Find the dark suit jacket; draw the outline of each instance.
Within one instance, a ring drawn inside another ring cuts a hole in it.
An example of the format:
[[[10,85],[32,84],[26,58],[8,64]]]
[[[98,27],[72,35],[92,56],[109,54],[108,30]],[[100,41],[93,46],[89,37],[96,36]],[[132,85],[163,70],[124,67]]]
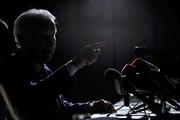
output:
[[[71,115],[77,113],[82,113],[86,112],[85,109],[87,105],[87,103],[72,103],[65,100],[64,100],[62,95],[64,91],[65,91],[74,84],[74,79],[69,74],[65,66],[65,65],[61,67],[57,70],[53,72],[45,65],[43,67],[40,74],[36,73],[33,65],[31,61],[25,57],[22,53],[18,51],[15,55],[14,54],[8,63],[6,70],[7,74],[6,79],[3,83],[10,97],[13,104],[16,108],[23,120],[64,120],[62,119],[68,120],[72,118]]]

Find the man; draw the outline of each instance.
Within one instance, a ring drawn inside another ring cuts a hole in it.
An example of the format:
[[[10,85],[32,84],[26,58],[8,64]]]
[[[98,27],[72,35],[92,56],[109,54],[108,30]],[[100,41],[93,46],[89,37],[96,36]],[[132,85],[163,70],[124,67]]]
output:
[[[100,51],[99,47],[105,43],[93,43],[95,44],[85,46],[74,58],[60,68],[53,72],[45,65],[52,57],[54,53],[56,44],[56,36],[57,30],[55,20],[55,18],[49,11],[41,9],[31,9],[19,15],[15,21],[14,26],[14,33],[15,41],[17,44],[18,49],[16,53],[12,57],[10,61],[8,66],[10,67],[8,72],[11,75],[7,76],[8,79],[5,84],[12,99],[14,104],[21,116],[25,120],[60,120],[64,119],[67,120],[72,119],[72,115],[78,113],[110,112],[114,112],[114,107],[108,101],[102,100],[84,103],[72,103],[64,100],[62,94],[66,90],[73,85],[74,81],[73,77],[77,71],[87,65],[91,65],[96,61]]]

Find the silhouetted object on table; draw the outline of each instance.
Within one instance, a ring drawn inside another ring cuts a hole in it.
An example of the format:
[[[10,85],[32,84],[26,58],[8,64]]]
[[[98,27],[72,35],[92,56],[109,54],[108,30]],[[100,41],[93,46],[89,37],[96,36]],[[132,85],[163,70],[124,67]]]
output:
[[[105,71],[105,77],[110,81],[117,81],[114,83],[119,85],[116,85],[116,88],[121,88],[119,90],[124,92],[119,92],[121,96],[122,94],[120,93],[132,94],[141,100],[144,104],[139,106],[133,109],[139,109],[145,106],[146,105],[149,107],[147,107],[142,110],[149,109],[159,117],[159,116],[163,117],[171,115],[168,110],[167,103],[172,105],[173,109],[177,110],[180,109],[180,107],[173,97],[172,96],[173,90],[174,92],[174,87],[172,86],[168,80],[167,76],[162,73],[161,72],[159,68],[151,63],[141,58],[137,58],[130,63],[131,64],[126,64],[120,72],[114,69],[109,69]],[[157,102],[157,98],[158,98],[160,102]],[[135,111],[131,112],[134,113],[134,112]]]

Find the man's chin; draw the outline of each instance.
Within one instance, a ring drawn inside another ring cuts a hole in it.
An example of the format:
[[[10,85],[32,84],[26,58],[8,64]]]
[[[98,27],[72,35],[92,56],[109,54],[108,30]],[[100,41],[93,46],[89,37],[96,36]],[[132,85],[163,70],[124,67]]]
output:
[[[46,57],[36,60],[37,63],[42,64],[46,64],[48,62],[53,58],[51,57]]]

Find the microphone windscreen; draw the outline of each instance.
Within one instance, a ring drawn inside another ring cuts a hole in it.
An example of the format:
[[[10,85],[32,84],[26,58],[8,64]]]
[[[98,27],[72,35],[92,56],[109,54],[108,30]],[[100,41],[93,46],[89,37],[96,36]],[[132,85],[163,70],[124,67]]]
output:
[[[112,68],[108,68],[104,73],[105,80],[110,81],[108,82],[114,83],[115,78],[116,79],[120,79],[121,77],[121,73],[117,70]]]
[[[130,64],[136,67],[138,73],[139,72],[145,72],[151,70],[159,72],[160,70],[158,67],[149,62],[145,60],[140,58],[137,58]]]
[[[130,64],[127,64],[122,68],[121,73],[122,75],[131,76],[135,74],[136,72],[136,67],[135,66]]]
[[[129,86],[128,81],[124,78],[126,77],[123,77],[119,71],[115,69],[111,68],[107,69],[104,73],[105,79],[109,82],[113,84],[115,84],[116,90],[116,92],[120,95],[122,95],[128,92],[126,91],[129,91]]]

